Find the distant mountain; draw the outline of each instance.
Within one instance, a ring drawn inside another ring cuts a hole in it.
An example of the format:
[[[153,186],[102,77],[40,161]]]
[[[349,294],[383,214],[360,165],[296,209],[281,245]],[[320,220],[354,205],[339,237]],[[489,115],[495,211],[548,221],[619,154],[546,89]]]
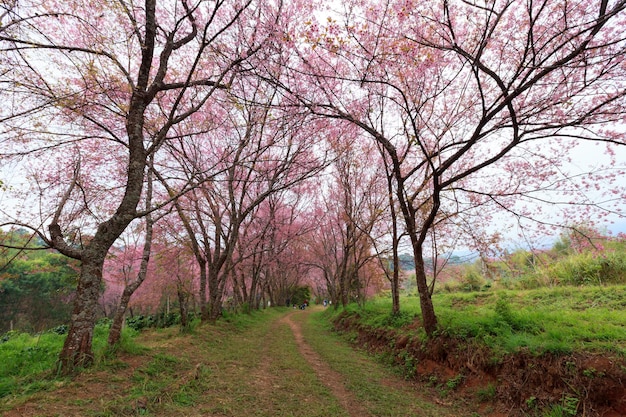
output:
[[[413,256],[407,253],[399,254],[399,266],[402,271],[411,272],[415,270],[415,264]],[[448,264],[457,265],[465,263],[473,262],[476,256],[469,256],[466,254],[462,254],[458,255],[454,254],[449,258]],[[431,268],[433,264],[432,258],[426,258],[425,263],[427,268]]]
[[[414,271],[415,269],[415,264],[413,256],[405,253],[399,255],[399,264],[400,270],[405,271]]]

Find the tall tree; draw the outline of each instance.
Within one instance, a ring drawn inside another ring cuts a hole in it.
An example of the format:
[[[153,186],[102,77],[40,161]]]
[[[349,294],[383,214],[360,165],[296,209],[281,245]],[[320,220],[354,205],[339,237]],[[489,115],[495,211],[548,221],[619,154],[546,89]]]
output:
[[[29,225],[51,247],[68,256],[81,261],[81,271],[70,329],[59,360],[64,373],[93,362],[92,341],[104,260],[108,250],[133,219],[143,215],[137,208],[141,200],[148,158],[155,154],[155,164],[159,161],[158,152],[171,137],[183,134],[192,135],[203,126],[184,123],[229,85],[240,64],[253,55],[268,37],[268,27],[276,23],[277,13],[272,4],[251,0],[240,2],[209,2],[194,0],[146,0],[141,4],[125,1],[96,3],[75,0],[26,3],[14,10],[21,22],[19,31],[0,34],[0,52],[12,69],[3,75],[3,102],[12,104],[2,107],[3,157],[21,158],[31,165],[41,199],[41,220]],[[90,239],[71,240],[89,234]]]
[[[204,124],[213,127],[204,134],[212,138],[212,150],[205,147],[208,141],[184,142],[177,143],[174,152],[184,154],[185,158],[175,158],[181,172],[189,181],[198,185],[184,197],[174,203],[200,267],[200,299],[203,320],[215,321],[221,313],[222,300],[234,267],[234,255],[244,224],[258,212],[258,207],[274,194],[295,186],[321,171],[326,164],[323,148],[310,137],[319,137],[319,123],[280,105],[280,99],[272,86],[254,78],[242,79],[231,85],[228,98],[215,105],[212,113],[205,114]],[[161,179],[173,196],[177,192],[166,178]]]
[[[144,217],[145,225],[145,232],[140,259],[139,267],[133,279],[128,280],[125,285],[114,313],[110,329],[107,344],[112,347],[116,345],[120,342],[123,324],[128,307],[132,296],[144,281],[147,275],[152,246],[154,221],[152,211],[153,174],[148,171],[147,180],[145,202],[145,208],[147,213]]]
[[[319,205],[324,208],[324,215],[319,216],[318,229],[310,245],[314,254],[312,261],[324,274],[332,301],[337,305],[346,305],[353,300],[364,301],[371,270],[364,267],[379,256],[372,248],[373,242],[378,238],[373,234],[386,211],[388,202],[384,176],[379,169],[380,165],[373,158],[377,155],[372,143],[360,144],[346,138],[333,138],[333,146],[337,154],[332,167],[332,175],[327,184],[328,190],[320,199]]]
[[[557,202],[583,202],[587,208],[595,205],[581,192],[586,184],[578,183],[577,190],[567,187],[575,181],[565,165],[571,145],[581,140],[623,144],[622,136],[614,125],[623,120],[626,90],[625,55],[625,1],[564,2],[551,0],[528,2],[505,0],[489,2],[387,0],[380,2],[344,1],[343,12],[332,15],[324,24],[311,19],[302,25],[307,27],[292,37],[305,40],[309,44],[290,53],[293,70],[291,79],[285,76],[275,81],[293,94],[294,99],[314,113],[356,124],[380,144],[392,166],[397,199],[413,249],[424,327],[429,335],[437,329],[437,320],[428,288],[424,257],[426,239],[434,226],[471,207],[486,211],[490,204],[522,217],[536,218],[536,213],[514,207],[517,200],[540,200],[549,191],[560,192]],[[611,186],[610,175],[605,185]]]

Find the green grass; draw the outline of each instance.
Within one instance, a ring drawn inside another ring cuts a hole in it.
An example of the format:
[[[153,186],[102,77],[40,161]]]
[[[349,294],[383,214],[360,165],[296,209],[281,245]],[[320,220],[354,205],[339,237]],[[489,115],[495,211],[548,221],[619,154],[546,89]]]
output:
[[[54,333],[45,333],[35,336],[24,333],[10,332],[5,337],[6,341],[0,344],[0,398],[18,395],[26,395],[52,387],[57,379],[53,372],[54,367],[65,337]]]
[[[64,337],[49,332],[35,337],[16,333],[0,347],[0,393],[3,397],[1,412],[30,398],[43,408],[50,401],[65,408],[67,415],[99,416],[144,415],[297,416],[348,416],[338,400],[301,355],[288,323],[280,319],[287,314],[302,325],[304,339],[334,371],[342,375],[346,387],[371,415],[392,417],[410,415],[434,416],[457,415],[468,410],[452,405],[443,410],[419,396],[421,392],[398,376],[410,377],[417,364],[406,363],[402,370],[392,369],[364,352],[356,351],[346,341],[351,335],[339,335],[331,330],[329,322],[343,311],[331,309],[311,313],[282,308],[273,308],[248,314],[230,315],[212,325],[194,324],[188,332],[182,334],[177,327],[125,333],[117,352],[106,349],[106,328],[97,328],[94,343],[97,364],[74,379],[57,380],[52,371]],[[607,287],[563,287],[517,291],[503,290],[466,293],[439,293],[433,297],[442,332],[467,342],[467,347],[488,345],[495,357],[523,349],[539,354],[547,352],[564,353],[583,350],[621,355],[626,354],[626,286]],[[367,326],[390,329],[407,334],[414,340],[424,336],[422,329],[413,323],[420,318],[419,300],[414,296],[401,299],[402,314],[392,316],[390,299],[373,299],[363,308],[349,305],[346,310]],[[462,382],[463,375],[433,381],[434,388],[453,392]],[[476,403],[493,400],[496,386],[489,385],[476,392]],[[548,411],[556,413],[573,408],[572,402],[563,400]],[[82,393],[81,387],[99,386],[96,394]],[[389,356],[387,364],[398,358]],[[74,395],[66,394],[72,386]]]
[[[149,415],[158,415],[285,416],[301,415],[303,408],[308,416],[347,416],[345,412],[299,353],[288,324],[277,321],[289,310],[285,309],[270,309],[249,314],[231,315],[213,325],[201,325],[189,334],[182,335],[171,329],[147,332],[137,338],[155,347],[150,351],[151,360],[132,374],[132,387],[119,396],[106,402],[100,410],[91,414],[97,416],[127,415],[143,412]],[[144,412],[137,409],[138,402],[145,406]]]
[[[51,330],[34,336],[27,333],[9,332],[3,336],[3,341],[0,345],[0,399],[28,395],[53,388],[68,379],[57,376],[55,371],[57,360],[65,339],[65,335],[60,335]],[[93,348],[96,359],[96,366],[107,365],[113,356],[107,349],[108,326],[98,324],[94,330]],[[129,329],[125,329],[118,350],[129,352],[138,352],[142,349],[134,341],[135,332]]]
[[[511,353],[524,348],[536,354],[549,353],[567,353],[582,350],[594,352],[609,352],[626,356],[626,285],[613,286],[560,287],[529,290],[502,290],[483,292],[438,293],[432,297],[441,330],[447,334],[463,339],[469,339],[488,346],[496,352]],[[391,327],[391,300],[377,298],[361,309],[351,305],[347,310],[358,314],[363,324],[375,327]],[[404,297],[401,301],[402,316],[408,318],[420,316],[419,298],[414,297]]]

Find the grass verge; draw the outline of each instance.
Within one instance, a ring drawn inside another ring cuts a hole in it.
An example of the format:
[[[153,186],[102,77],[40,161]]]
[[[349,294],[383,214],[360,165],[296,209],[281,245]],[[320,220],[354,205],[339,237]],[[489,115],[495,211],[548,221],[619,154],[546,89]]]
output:
[[[432,296],[442,332],[460,339],[469,339],[487,346],[496,354],[515,353],[524,348],[537,355],[545,353],[566,354],[576,351],[617,354],[626,357],[626,286],[542,288],[531,290],[504,290],[481,292],[440,293]],[[362,308],[351,306],[347,309],[359,315],[361,323],[376,328],[400,328],[413,322],[420,314],[418,297],[404,297],[401,302],[402,313],[398,316],[391,316],[391,301],[387,299],[375,299]],[[421,329],[411,331],[422,337]]]
[[[0,398],[5,402],[10,402],[25,396],[57,387],[68,381],[68,378],[59,377],[54,370],[66,335],[57,333],[53,330],[35,335],[17,332],[9,332],[4,335],[0,344]],[[93,348],[96,359],[96,366],[102,366],[107,364],[113,356],[107,349],[106,339],[108,334],[108,325],[97,325],[94,331]],[[130,329],[125,329],[122,334],[121,343],[116,349],[120,352],[138,352],[141,348],[133,341],[137,333]]]

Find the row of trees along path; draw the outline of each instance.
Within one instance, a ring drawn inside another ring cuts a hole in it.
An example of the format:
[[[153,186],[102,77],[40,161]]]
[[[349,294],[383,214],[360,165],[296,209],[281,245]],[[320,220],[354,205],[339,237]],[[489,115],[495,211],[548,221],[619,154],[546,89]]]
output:
[[[15,167],[25,181],[11,187],[0,186],[20,207],[1,210],[0,226],[29,229],[34,239],[81,263],[69,331],[59,362],[64,373],[88,366],[93,362],[92,339],[98,317],[105,259],[134,225],[143,222],[144,235],[140,269],[120,299],[111,343],[115,343],[131,295],[146,277],[154,251],[152,241],[180,255],[169,267],[171,285],[177,285],[181,305],[187,304],[184,277],[193,276],[194,294],[204,321],[216,321],[226,296],[253,309],[262,296],[285,302],[289,284],[303,276],[338,303],[364,296],[363,276],[378,252],[396,258],[391,279],[396,313],[399,309],[397,263],[399,241],[404,237],[412,249],[425,332],[432,335],[439,327],[431,298],[434,284],[426,262],[438,252],[449,252],[456,241],[478,249],[488,247],[496,232],[489,226],[499,213],[509,214],[518,226],[535,219],[548,226],[560,226],[618,213],[626,194],[617,181],[623,174],[623,162],[615,161],[615,148],[624,144],[623,125],[626,108],[626,0],[536,1],[499,0],[486,2],[402,0],[332,2],[291,0],[280,1],[128,0],[109,1],[57,0],[42,2],[3,1],[0,7],[0,110],[0,156],[5,175]],[[607,144],[607,165],[579,169],[568,161],[577,143]],[[542,204],[557,203],[554,215],[540,218]],[[391,270],[382,259],[378,269]]]

